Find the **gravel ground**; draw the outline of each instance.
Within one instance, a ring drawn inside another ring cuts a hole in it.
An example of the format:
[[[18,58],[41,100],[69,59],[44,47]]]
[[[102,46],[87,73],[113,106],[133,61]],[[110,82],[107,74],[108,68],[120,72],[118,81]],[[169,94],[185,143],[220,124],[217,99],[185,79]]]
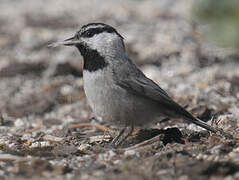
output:
[[[131,1],[122,0],[116,1],[42,0],[34,1],[28,0],[0,0],[1,9],[0,14],[0,151],[0,179],[6,180],[37,179],[67,180],[122,179],[144,180],[149,179],[178,179],[182,180],[195,179],[239,179],[239,146],[238,129],[239,107],[239,56],[229,49],[222,49],[207,41],[200,33],[201,26],[194,22],[190,17],[190,8],[193,0],[166,0]],[[195,115],[233,135],[234,139],[226,139],[218,135],[212,134],[196,126],[179,119],[163,120],[149,129],[139,129],[118,149],[109,148],[108,144],[111,140],[111,136],[103,131],[114,132],[114,126],[105,125],[92,117],[92,113],[86,101],[82,85],[82,58],[75,48],[47,48],[48,43],[67,38],[74,34],[81,26],[90,22],[102,22],[113,25],[123,35],[130,58],[151,78],[158,83],[180,104]],[[210,121],[213,115],[215,121]]]

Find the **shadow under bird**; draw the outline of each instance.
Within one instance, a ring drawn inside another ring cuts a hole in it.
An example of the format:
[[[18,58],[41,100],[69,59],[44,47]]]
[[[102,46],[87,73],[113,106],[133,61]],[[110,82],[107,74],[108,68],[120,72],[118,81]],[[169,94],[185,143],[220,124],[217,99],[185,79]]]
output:
[[[166,117],[175,117],[182,118],[215,133],[219,132],[224,135],[223,130],[209,125],[195,117],[170,98],[168,94],[153,81],[145,76],[141,70],[129,59],[124,46],[123,38],[114,28],[109,25],[101,23],[92,23],[85,25],[72,37],[61,42],[57,42],[49,45],[55,47],[60,45],[71,46],[75,46],[80,52],[84,59],[83,74],[84,88],[87,99],[95,115],[102,118],[106,122],[122,127],[118,135],[113,139],[112,143],[115,147],[119,145],[133,132],[134,126],[143,126],[151,123],[157,118],[161,116]]]

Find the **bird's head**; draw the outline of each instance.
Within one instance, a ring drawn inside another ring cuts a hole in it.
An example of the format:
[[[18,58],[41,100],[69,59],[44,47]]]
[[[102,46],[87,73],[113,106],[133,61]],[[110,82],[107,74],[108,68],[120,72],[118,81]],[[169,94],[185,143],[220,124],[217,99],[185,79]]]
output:
[[[101,56],[106,57],[111,57],[115,58],[115,56],[119,56],[120,54],[125,53],[125,49],[124,45],[123,38],[112,26],[106,24],[100,23],[91,23],[86,25],[84,25],[79,31],[78,30],[74,36],[63,41],[54,43],[49,45],[55,47],[61,45],[70,46],[74,46],[78,48],[84,58],[90,54],[92,50],[97,51]]]

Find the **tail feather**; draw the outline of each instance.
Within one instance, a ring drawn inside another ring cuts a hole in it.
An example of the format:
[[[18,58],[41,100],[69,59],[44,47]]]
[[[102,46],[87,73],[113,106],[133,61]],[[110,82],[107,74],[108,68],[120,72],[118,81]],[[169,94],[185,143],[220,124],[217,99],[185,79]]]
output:
[[[191,122],[199,126],[212,132],[216,133],[220,130],[219,129],[209,125],[203,121],[197,118],[192,118],[194,119],[190,119]]]
[[[224,132],[223,129],[217,128],[209,125],[203,121],[197,118],[192,118],[190,119],[189,120],[189,121],[197,125],[210,131],[214,133],[218,133],[218,132],[223,136],[227,138],[232,139],[233,137],[232,135]]]
[[[174,104],[176,104],[174,110],[176,110],[178,114],[179,114],[185,119],[186,119],[191,122],[205,129],[214,133],[219,133],[223,136],[227,138],[232,139],[233,137],[232,135],[224,132],[223,129],[215,127],[214,127],[199,119],[194,117],[194,116],[182,107],[176,103]]]

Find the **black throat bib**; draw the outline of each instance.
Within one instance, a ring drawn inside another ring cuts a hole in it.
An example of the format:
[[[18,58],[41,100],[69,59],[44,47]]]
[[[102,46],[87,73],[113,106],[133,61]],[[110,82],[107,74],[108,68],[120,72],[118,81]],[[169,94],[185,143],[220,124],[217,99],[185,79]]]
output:
[[[76,45],[76,46],[80,52],[84,59],[84,64],[83,69],[89,71],[89,72],[93,72],[105,68],[108,64],[103,56],[101,56],[97,50],[91,49],[89,47],[85,46],[78,44],[80,45]]]

